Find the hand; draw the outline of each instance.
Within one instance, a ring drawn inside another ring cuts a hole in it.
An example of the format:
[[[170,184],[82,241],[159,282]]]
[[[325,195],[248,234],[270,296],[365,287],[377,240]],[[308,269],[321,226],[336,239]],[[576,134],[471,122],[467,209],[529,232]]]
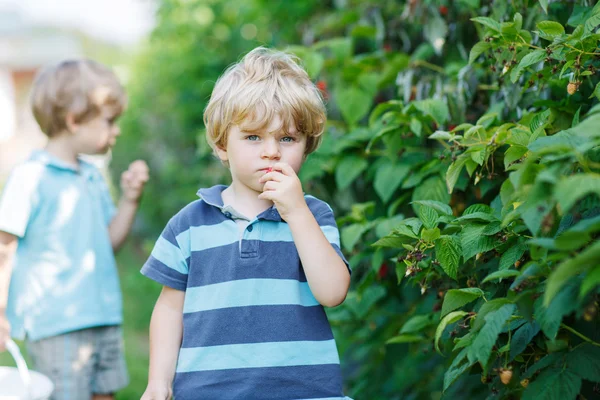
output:
[[[273,166],[272,171],[264,174],[259,180],[260,183],[264,183],[263,192],[257,198],[272,201],[275,205],[279,213],[284,220],[288,218],[299,211],[304,211],[307,207],[303,192],[301,183],[294,169],[288,163],[278,163]]]
[[[156,381],[152,382],[149,382],[147,387],[145,391],[140,400],[170,400],[172,397],[172,391],[169,383],[161,381]]]
[[[138,202],[142,194],[145,184],[149,178],[149,169],[144,160],[136,160],[130,164],[129,169],[121,174],[121,183],[122,195],[124,199],[133,202]]]
[[[3,311],[0,311],[0,352],[2,352],[6,350],[6,343],[10,338],[10,325],[6,316]]]

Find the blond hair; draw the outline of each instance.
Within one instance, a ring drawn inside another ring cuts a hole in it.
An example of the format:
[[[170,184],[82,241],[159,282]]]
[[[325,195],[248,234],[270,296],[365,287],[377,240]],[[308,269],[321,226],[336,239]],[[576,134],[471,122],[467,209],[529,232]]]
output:
[[[84,122],[97,116],[103,108],[108,108],[113,117],[119,116],[126,106],[126,97],[124,89],[115,75],[109,68],[95,61],[82,59],[84,60],[68,60],[42,70],[35,80],[31,95],[31,102],[33,114],[41,129],[47,136],[51,137],[67,129],[66,123],[67,115],[72,114],[76,122]]]
[[[251,51],[239,62],[229,67],[216,83],[209,102],[204,113],[204,121],[207,141],[213,149],[219,148],[226,149],[228,133],[232,125],[236,125],[248,132],[257,132],[265,129],[277,115],[281,118],[281,129],[288,133],[288,127],[295,127],[299,134],[307,135],[305,154],[309,154],[318,148],[326,120],[326,112],[321,93],[311,80],[306,72],[300,65],[297,58],[291,54],[259,47]]]

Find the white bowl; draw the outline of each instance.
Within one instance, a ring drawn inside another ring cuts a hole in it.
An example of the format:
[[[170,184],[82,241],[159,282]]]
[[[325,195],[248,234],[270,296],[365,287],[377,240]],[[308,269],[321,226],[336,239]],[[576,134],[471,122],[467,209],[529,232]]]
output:
[[[31,384],[31,392],[29,397],[27,397],[27,389],[24,384],[17,368],[11,367],[0,367],[0,400],[48,400],[54,389],[54,386],[50,379],[44,375],[38,372],[30,370]]]

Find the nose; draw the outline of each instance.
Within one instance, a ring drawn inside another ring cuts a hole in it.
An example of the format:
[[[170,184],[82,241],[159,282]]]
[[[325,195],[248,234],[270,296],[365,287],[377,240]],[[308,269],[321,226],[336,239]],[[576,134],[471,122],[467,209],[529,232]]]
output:
[[[276,138],[271,137],[263,141],[262,155],[261,153],[262,158],[267,159],[279,159],[281,155],[280,152],[279,144]]]
[[[116,137],[120,136],[121,132],[121,131],[120,127],[115,125],[112,130],[112,134],[115,138]]]

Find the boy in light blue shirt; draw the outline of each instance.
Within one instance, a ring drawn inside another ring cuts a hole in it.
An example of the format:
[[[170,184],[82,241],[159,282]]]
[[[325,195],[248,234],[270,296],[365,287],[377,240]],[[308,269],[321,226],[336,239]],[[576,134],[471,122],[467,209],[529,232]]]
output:
[[[173,394],[177,400],[296,400],[303,399],[344,400],[340,362],[334,338],[323,307],[335,307],[345,299],[350,282],[350,270],[340,249],[339,234],[332,209],[325,202],[303,193],[298,173],[307,155],[318,147],[326,119],[325,109],[320,93],[292,55],[257,47],[228,70],[217,82],[204,115],[208,141],[220,159],[230,170],[232,182],[229,186],[219,185],[198,191],[200,199],[187,205],[169,221],[142,270],[144,275],[162,284],[163,289],[155,306],[150,326],[150,361],[149,382],[142,400],[167,400]]]
[[[0,198],[0,352],[10,335],[25,341],[35,369],[50,377],[56,387],[52,400],[75,399],[109,400],[114,398],[113,394],[128,384],[122,344],[122,302],[114,253],[124,242],[131,227],[148,174],[146,162],[136,160],[121,177],[122,195],[117,209],[114,205],[103,177],[95,166],[81,159],[80,154],[103,154],[112,149],[120,132],[115,122],[125,107],[126,95],[116,76],[105,66],[90,60],[74,60],[60,63],[43,71],[35,81],[31,96],[33,113],[41,129],[49,137],[45,149],[34,152],[28,160],[13,169]]]

